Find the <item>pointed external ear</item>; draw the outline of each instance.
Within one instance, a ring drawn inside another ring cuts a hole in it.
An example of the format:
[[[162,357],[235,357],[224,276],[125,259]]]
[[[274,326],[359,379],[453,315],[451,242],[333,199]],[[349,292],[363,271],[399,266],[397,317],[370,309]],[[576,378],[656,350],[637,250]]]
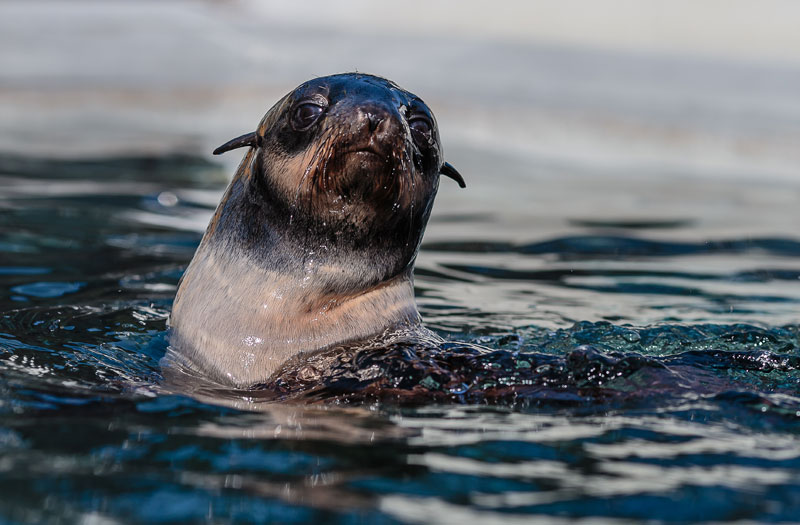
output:
[[[440,175],[444,175],[456,181],[461,188],[467,187],[463,178],[460,174],[452,165],[447,162],[445,162],[440,170]]]
[[[213,152],[214,155],[219,155],[225,152],[235,149],[248,146],[254,147],[258,146],[258,137],[256,132],[252,132],[240,136],[231,140],[215,149]]]

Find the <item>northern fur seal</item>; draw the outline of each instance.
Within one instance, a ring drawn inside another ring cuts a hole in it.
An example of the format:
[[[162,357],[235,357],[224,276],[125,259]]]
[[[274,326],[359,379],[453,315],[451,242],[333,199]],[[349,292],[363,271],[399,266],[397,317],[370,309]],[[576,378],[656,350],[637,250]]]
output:
[[[413,266],[442,173],[465,185],[457,171],[444,161],[435,116],[420,98],[384,78],[352,73],[318,78],[304,83],[276,103],[262,119],[256,131],[236,138],[214,151],[215,155],[240,147],[249,147],[178,287],[170,320],[170,349],[168,359],[178,361],[219,382],[242,388],[265,382],[287,360],[302,353],[364,340],[395,331],[422,329],[413,294]]]

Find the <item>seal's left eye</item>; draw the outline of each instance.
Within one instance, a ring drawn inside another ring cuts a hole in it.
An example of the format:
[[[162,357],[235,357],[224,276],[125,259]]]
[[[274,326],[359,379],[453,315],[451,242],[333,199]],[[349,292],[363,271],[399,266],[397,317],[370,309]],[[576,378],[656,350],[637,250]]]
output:
[[[409,126],[413,140],[419,146],[429,146],[432,141],[432,124],[425,118],[414,118],[409,121]]]
[[[323,108],[317,104],[311,103],[305,103],[296,108],[292,124],[294,128],[299,131],[307,129],[317,121],[323,112]]]

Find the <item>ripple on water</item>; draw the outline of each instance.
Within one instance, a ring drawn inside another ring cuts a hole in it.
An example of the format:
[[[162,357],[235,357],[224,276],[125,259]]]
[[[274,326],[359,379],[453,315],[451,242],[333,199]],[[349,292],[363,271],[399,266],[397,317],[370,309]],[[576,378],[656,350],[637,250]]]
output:
[[[0,520],[35,522],[170,522],[569,523],[580,519],[602,523],[723,521],[793,522],[800,513],[800,372],[800,329],[796,323],[800,246],[794,238],[759,236],[747,239],[684,237],[702,226],[703,220],[563,221],[570,230],[558,236],[504,228],[502,215],[447,213],[430,227],[456,237],[466,224],[496,230],[496,238],[426,243],[418,261],[417,294],[424,319],[444,342],[404,342],[317,356],[257,390],[235,391],[190,377],[187,389],[163,381],[159,362],[167,347],[166,322],[175,288],[221,189],[220,169],[196,159],[113,159],[67,162],[2,158],[0,168],[0,304]]]

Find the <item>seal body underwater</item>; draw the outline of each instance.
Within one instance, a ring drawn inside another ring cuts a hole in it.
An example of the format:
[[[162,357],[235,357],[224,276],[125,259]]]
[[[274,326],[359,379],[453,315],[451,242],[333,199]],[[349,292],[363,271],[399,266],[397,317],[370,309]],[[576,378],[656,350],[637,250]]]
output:
[[[263,383],[288,360],[307,353],[403,331],[424,331],[413,296],[413,267],[442,173],[465,185],[457,171],[444,161],[435,117],[421,99],[386,79],[350,72],[307,81],[277,102],[262,119],[256,131],[235,139],[215,150],[215,155],[241,146],[249,148],[215,213],[192,260],[180,281],[170,317],[168,361],[179,363],[219,383],[244,388]]]

